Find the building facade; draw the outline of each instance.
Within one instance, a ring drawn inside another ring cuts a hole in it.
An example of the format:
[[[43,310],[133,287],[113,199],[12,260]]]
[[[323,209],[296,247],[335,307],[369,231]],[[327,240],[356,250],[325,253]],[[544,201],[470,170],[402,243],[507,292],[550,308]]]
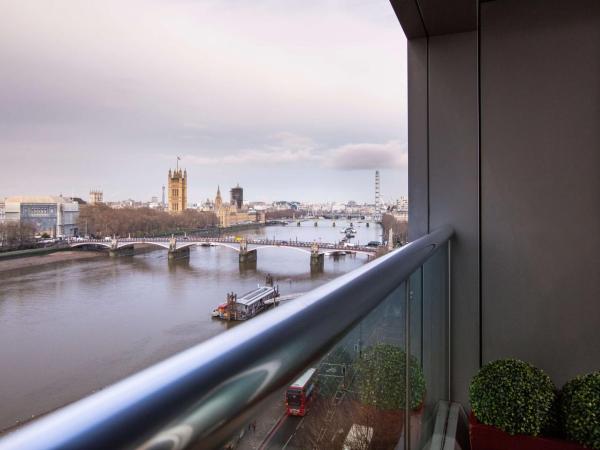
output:
[[[41,234],[45,233],[53,237],[61,236],[66,237],[76,236],[78,232],[79,204],[70,198],[59,196],[37,196],[33,197],[19,196],[5,198],[5,220],[30,224],[34,226],[37,233]]]
[[[174,171],[169,170],[168,177],[168,211],[174,213],[179,213],[183,211],[187,208],[187,171],[185,170],[177,169]]]
[[[231,189],[231,203],[223,203],[222,197],[220,191],[220,187],[218,187],[214,205],[214,212],[218,219],[220,227],[227,227],[244,223],[255,222],[257,219],[256,214],[249,214],[248,210],[242,207],[238,208],[237,196],[235,202],[234,200],[233,193],[235,189],[243,189],[238,187]],[[243,199],[240,195],[239,199],[241,203]]]
[[[243,188],[241,188],[238,183],[238,185],[230,190],[230,202],[233,207],[235,205],[238,210],[241,210],[243,206]]]
[[[98,203],[103,203],[103,192],[99,190],[90,190],[89,195],[89,199],[88,203],[91,205],[100,204]]]

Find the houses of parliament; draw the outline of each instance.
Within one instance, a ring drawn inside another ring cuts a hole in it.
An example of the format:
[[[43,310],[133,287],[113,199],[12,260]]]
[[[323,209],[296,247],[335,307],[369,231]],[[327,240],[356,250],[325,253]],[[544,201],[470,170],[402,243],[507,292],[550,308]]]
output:
[[[187,171],[176,168],[173,172],[169,168],[168,179],[168,211],[172,213],[179,213],[184,211],[187,207]]]
[[[220,227],[227,227],[244,223],[259,222],[264,222],[264,215],[257,213],[250,213],[248,209],[243,202],[243,188],[238,185],[230,190],[230,203],[223,202],[219,186],[215,197],[213,210],[218,219]],[[182,213],[187,207],[187,184],[188,180],[187,171],[178,167],[174,170],[169,169],[168,178],[168,211],[171,213]]]

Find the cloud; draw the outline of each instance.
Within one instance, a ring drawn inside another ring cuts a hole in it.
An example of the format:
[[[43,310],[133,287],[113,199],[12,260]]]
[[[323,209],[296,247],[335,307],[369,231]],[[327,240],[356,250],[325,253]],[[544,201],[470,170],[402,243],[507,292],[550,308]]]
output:
[[[250,165],[254,164],[269,165],[287,164],[301,162],[320,160],[321,158],[309,150],[277,149],[279,150],[247,150],[219,157],[211,157],[199,156],[187,154],[182,157],[183,162],[187,164],[206,166],[226,164],[229,165]],[[167,156],[172,159],[171,155]]]
[[[287,132],[282,132],[269,136],[273,142],[267,144],[261,149],[247,149],[221,156],[201,156],[190,154],[184,155],[183,160],[189,164],[204,166],[214,166],[223,164],[232,165],[272,165],[312,163],[317,167],[341,170],[366,170],[407,168],[407,147],[398,140],[391,140],[384,143],[352,143],[329,149],[323,148],[310,138]]]
[[[284,131],[278,133],[272,134],[270,137],[271,140],[275,141],[274,148],[283,148],[299,150],[311,150],[317,147],[317,145],[315,141],[309,137],[296,134],[291,132]]]
[[[363,143],[347,144],[331,150],[326,165],[332,168],[342,170],[369,170],[386,168],[393,169],[407,167],[407,150],[406,145],[397,140],[392,140],[381,144],[379,143]]]
[[[192,154],[184,154],[182,158],[185,164],[189,164],[201,166],[215,166],[224,164],[229,165],[272,165],[291,164],[312,161],[319,161],[323,157],[315,152],[317,145],[311,138],[299,135],[289,132],[279,132],[269,136],[265,144],[259,149],[245,149],[235,152],[218,156],[214,155],[207,156]],[[164,154],[160,156],[164,159],[172,159],[172,155],[166,155]]]
[[[272,189],[274,172],[290,183],[278,183],[277,191],[298,198],[306,192],[305,176],[321,195],[355,189],[357,173],[344,172],[350,168],[367,170],[373,158],[368,156],[365,167],[334,150],[364,142],[382,145],[389,139],[406,140],[406,41],[390,3],[372,0],[277,0],[131,1],[107,0],[103,2],[6,0],[1,3],[0,59],[3,63],[0,87],[0,153],[11,156],[6,163],[17,169],[2,171],[1,194],[86,192],[91,185],[103,187],[108,196],[146,198],[164,183],[164,171],[175,164],[175,155],[183,156],[185,166],[208,169],[190,187],[190,198],[205,189],[200,183],[218,182],[217,175],[243,181],[249,190]],[[36,177],[22,177],[19,169],[33,160],[49,161],[42,167],[55,167],[61,175],[52,185],[42,169]],[[136,183],[129,183],[123,171],[86,170],[90,164],[104,167],[144,165]],[[244,180],[244,173],[260,174]],[[219,170],[226,163],[228,171]]]

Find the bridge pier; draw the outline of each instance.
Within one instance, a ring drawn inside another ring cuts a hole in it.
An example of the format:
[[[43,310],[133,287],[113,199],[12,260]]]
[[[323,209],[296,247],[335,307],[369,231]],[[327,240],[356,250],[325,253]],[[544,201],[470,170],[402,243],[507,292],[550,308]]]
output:
[[[174,260],[178,259],[189,258],[190,252],[190,247],[186,247],[178,249],[176,245],[176,238],[172,237],[169,242],[168,257],[169,260]]]
[[[324,269],[324,254],[322,253],[318,253],[316,254],[311,254],[310,264],[311,270],[312,271],[323,271]]]
[[[239,264],[256,263],[257,261],[257,254],[256,250],[251,250],[244,252],[240,251],[239,256]]]
[[[251,264],[257,262],[257,250],[249,250],[247,246],[247,241],[243,240],[240,244],[239,261],[240,264]]]
[[[132,246],[126,246],[128,247],[114,248],[109,249],[109,256],[112,257],[133,256],[134,254],[134,247]]]
[[[132,245],[119,248],[118,245],[118,239],[114,238],[111,241],[111,245],[109,249],[109,256],[112,257],[129,256],[133,256],[134,252],[134,246]]]
[[[311,271],[324,271],[324,253],[319,253],[319,249],[316,243],[311,246],[311,252],[310,263]]]
[[[190,248],[188,247],[184,247],[186,248],[177,249],[173,250],[169,249],[168,254],[168,259],[171,260],[189,258],[190,252]]]

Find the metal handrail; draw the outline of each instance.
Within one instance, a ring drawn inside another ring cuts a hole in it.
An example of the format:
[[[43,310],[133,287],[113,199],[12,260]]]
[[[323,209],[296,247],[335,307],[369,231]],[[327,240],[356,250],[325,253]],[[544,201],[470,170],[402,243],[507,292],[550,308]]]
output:
[[[0,450],[26,449],[31,450],[66,449],[171,448],[181,449],[193,444],[195,448],[212,448],[222,443],[249,420],[252,407],[283,386],[294,376],[330,349],[332,345],[395,290],[439,248],[451,238],[453,232],[450,227],[443,227],[332,281],[283,306],[278,307],[234,328],[125,379],[97,393],[48,415],[0,440]]]

